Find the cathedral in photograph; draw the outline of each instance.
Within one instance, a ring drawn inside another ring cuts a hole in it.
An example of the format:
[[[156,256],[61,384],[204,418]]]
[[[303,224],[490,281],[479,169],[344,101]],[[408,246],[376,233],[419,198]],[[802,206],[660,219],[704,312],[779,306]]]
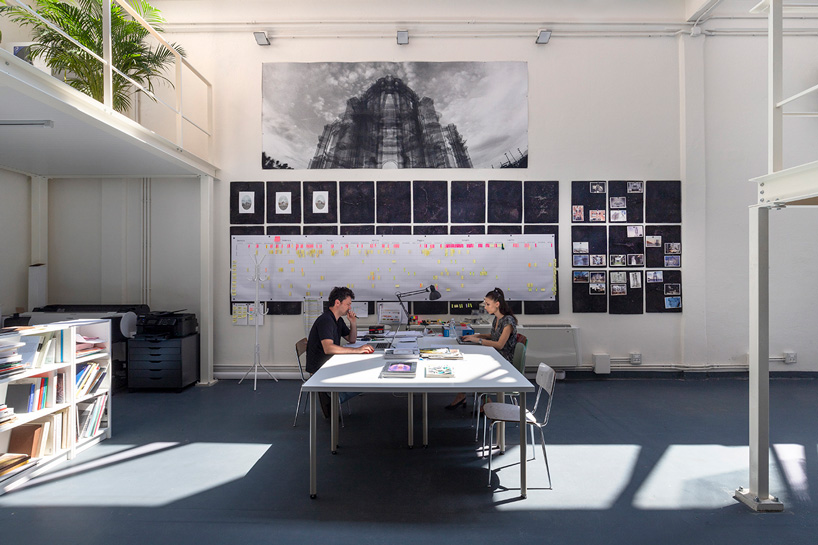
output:
[[[473,168],[464,139],[453,124],[441,125],[433,100],[428,97],[421,98],[398,77],[387,76],[380,79],[361,96],[348,99],[343,117],[325,126],[318,142],[317,148],[308,168],[313,169],[394,168]]]

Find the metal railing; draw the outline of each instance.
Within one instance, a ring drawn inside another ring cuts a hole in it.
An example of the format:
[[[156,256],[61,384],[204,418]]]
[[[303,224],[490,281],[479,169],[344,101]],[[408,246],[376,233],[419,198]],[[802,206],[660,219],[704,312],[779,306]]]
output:
[[[69,35],[60,27],[42,16],[21,0],[14,0],[20,7],[101,63],[103,71],[103,105],[107,108],[113,110],[113,72],[117,73],[137,89],[164,106],[174,114],[176,123],[175,140],[168,140],[180,151],[184,151],[184,122],[188,123],[207,137],[208,161],[212,156],[213,99],[212,84],[177,51],[147,22],[124,0],[103,0],[103,56],[101,57]],[[114,1],[151,34],[161,46],[165,47],[175,57],[175,77],[173,81],[175,92],[175,105],[171,105],[114,66],[112,55],[111,30],[111,9]],[[207,123],[205,128],[186,115],[183,106],[183,90],[182,81],[183,67],[187,68],[206,86],[207,100]]]

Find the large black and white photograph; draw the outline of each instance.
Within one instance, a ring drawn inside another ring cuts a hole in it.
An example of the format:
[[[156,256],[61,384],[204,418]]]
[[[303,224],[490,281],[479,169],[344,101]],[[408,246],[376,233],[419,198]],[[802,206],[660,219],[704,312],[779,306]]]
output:
[[[503,61],[499,62],[446,62],[266,63],[262,64],[262,169],[441,168],[528,168],[528,75],[526,62]]]

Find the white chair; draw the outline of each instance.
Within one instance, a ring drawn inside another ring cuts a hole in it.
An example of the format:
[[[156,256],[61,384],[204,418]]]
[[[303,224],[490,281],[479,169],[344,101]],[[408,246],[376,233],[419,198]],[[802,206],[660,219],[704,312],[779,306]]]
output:
[[[523,335],[518,333],[512,364],[521,374],[525,374],[525,359],[527,348],[527,338]],[[479,409],[481,402],[489,398],[490,393],[483,393],[479,394],[475,393],[474,398],[475,430],[475,442],[477,442],[480,428],[479,423],[481,414]],[[512,401],[516,403],[516,399],[519,394],[515,392],[510,393]],[[486,427],[484,419],[483,434],[483,441],[485,446],[485,431]],[[532,438],[533,436],[533,428],[532,430]]]
[[[535,403],[531,411],[526,410],[526,424],[531,426],[539,429],[542,442],[542,448],[548,477],[549,489],[552,487],[549,467],[547,458],[545,438],[543,428],[548,424],[553,397],[556,375],[555,371],[545,363],[540,363],[537,371],[536,380],[538,387]],[[489,482],[487,486],[491,486],[491,465],[493,449],[493,433],[495,424],[499,422],[511,423],[520,422],[520,413],[521,407],[515,404],[507,403],[488,403],[483,406],[485,418],[491,422],[489,438]],[[548,398],[542,421],[537,421],[536,414],[543,391],[547,394]],[[532,453],[535,446],[532,432]],[[484,452],[486,447],[484,438]]]
[[[302,388],[304,383],[307,380],[300,358],[307,350],[308,341],[306,337],[300,340],[295,344],[295,348],[300,375],[302,382]],[[297,426],[297,419],[302,397],[303,389],[300,389],[295,413],[295,417],[293,427]],[[306,396],[305,398],[304,411],[306,411]]]

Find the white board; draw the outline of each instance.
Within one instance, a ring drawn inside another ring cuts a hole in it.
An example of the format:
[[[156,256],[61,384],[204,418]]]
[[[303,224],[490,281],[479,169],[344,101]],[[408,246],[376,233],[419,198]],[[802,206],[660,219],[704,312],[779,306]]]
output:
[[[453,236],[449,235],[335,236],[312,235],[306,236],[243,235],[231,237],[231,301],[251,301],[255,298],[254,259],[261,259],[260,278],[267,278],[260,287],[260,301],[301,301],[305,297],[326,298],[334,286],[346,286],[354,291],[358,300],[395,300],[395,293],[422,289],[433,283],[441,293],[443,300],[480,300],[495,287],[502,288],[508,300],[555,300],[556,278],[554,235],[538,235],[487,235]]]

